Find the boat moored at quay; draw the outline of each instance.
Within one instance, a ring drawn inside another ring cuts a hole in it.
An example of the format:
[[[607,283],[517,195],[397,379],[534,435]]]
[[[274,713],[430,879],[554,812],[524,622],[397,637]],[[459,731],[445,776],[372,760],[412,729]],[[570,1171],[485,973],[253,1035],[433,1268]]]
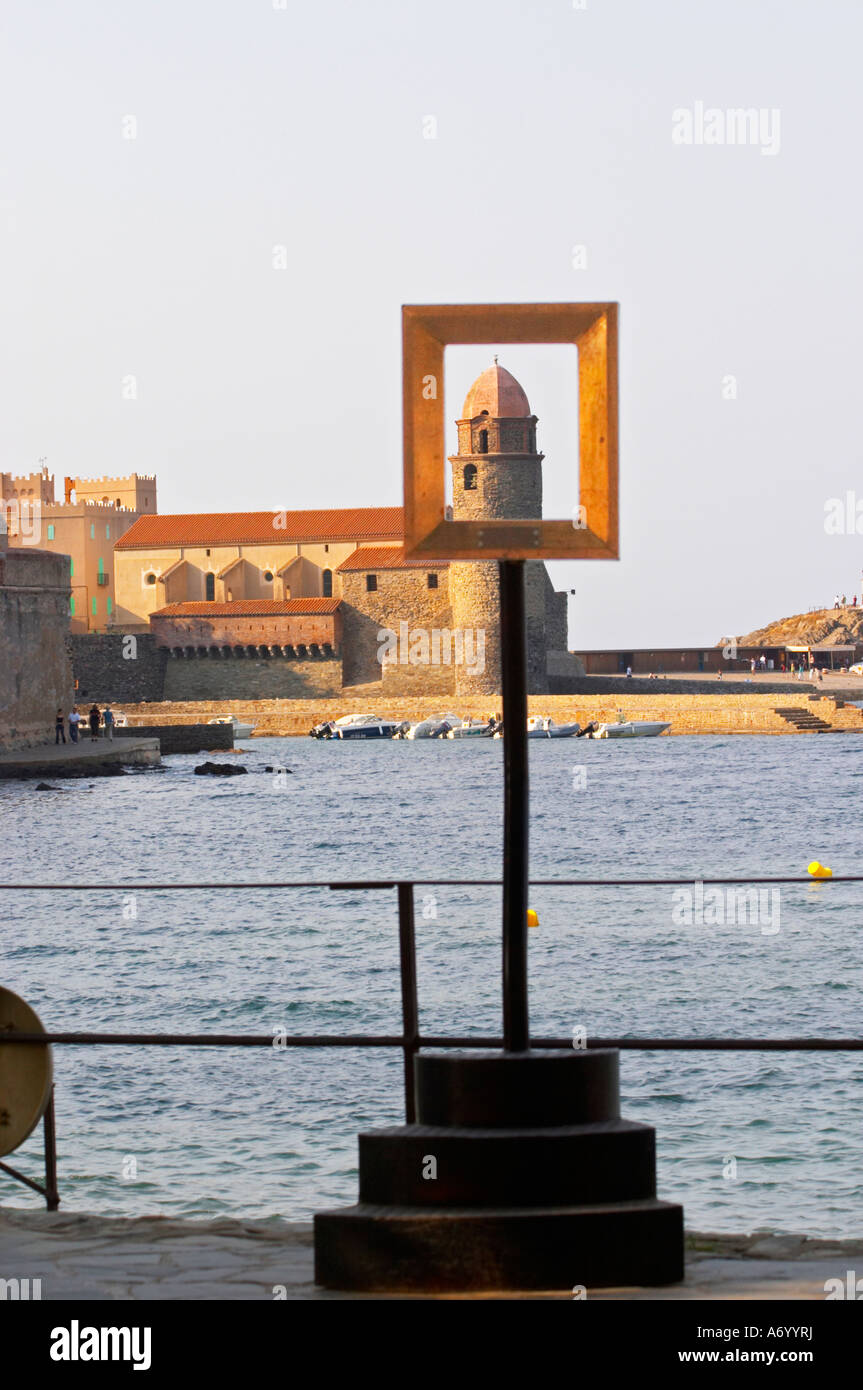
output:
[[[309,731],[311,737],[320,740],[338,739],[343,741],[392,739],[413,741],[431,739],[461,740],[499,738],[503,737],[503,721],[495,717],[462,719],[454,713],[431,715],[420,721],[398,720],[373,714],[345,715],[338,719],[320,723]],[[577,722],[558,724],[553,717],[545,715],[530,716],[527,721],[527,736],[530,741],[566,738],[613,739],[655,737],[671,728],[670,722],[623,719],[622,714],[616,722],[590,722],[583,727]]]

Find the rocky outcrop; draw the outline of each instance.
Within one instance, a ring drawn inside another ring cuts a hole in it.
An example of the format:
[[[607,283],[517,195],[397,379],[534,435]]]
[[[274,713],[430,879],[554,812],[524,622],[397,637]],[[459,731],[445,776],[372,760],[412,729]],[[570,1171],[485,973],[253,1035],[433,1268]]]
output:
[[[831,646],[863,643],[863,608],[846,605],[845,607],[817,610],[777,620],[760,629],[736,638],[739,647]],[[725,637],[717,645],[724,645],[729,640]]]

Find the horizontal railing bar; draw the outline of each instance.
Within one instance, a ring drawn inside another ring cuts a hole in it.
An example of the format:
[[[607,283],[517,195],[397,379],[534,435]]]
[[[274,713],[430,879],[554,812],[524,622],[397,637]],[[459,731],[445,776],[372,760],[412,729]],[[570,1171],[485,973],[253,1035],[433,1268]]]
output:
[[[348,891],[387,890],[401,885],[452,887],[482,886],[501,887],[501,880],[473,878],[459,879],[436,879],[432,878],[326,882],[316,881],[283,881],[156,883],[0,883],[0,891],[74,891],[79,892],[102,891],[129,892],[164,891],[261,890],[311,888]],[[863,883],[863,875],[833,875],[828,879],[817,879],[810,876],[731,876],[713,877],[693,874],[681,877],[642,878],[550,879],[530,879],[531,887],[630,887],[687,886],[697,882],[703,884],[778,884]]]
[[[283,1047],[404,1047],[406,1039],[400,1035],[321,1035],[225,1034],[52,1032],[36,1033],[3,1033],[0,1044],[42,1044],[141,1046],[206,1046],[273,1047],[276,1051]],[[863,1051],[863,1038],[793,1037],[789,1038],[674,1038],[593,1038],[586,1043],[587,1049],[612,1048],[623,1050],[742,1051]],[[502,1038],[494,1036],[429,1036],[420,1036],[416,1043],[422,1048],[444,1048],[448,1047],[498,1049],[503,1046]],[[572,1038],[534,1037],[530,1045],[536,1049],[569,1049],[573,1047]]]
[[[404,1047],[404,1038],[400,1035],[297,1035],[285,1037],[271,1033],[261,1035],[247,1034],[177,1034],[55,1032],[38,1034],[22,1033],[0,1034],[0,1047],[10,1043],[27,1043],[84,1045],[203,1046],[273,1047],[276,1051],[282,1047]]]

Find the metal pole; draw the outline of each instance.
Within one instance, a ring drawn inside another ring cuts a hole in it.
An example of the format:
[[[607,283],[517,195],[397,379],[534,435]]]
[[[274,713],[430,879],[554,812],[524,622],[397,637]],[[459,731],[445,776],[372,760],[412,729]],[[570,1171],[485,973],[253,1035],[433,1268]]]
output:
[[[414,1057],[418,1047],[419,1032],[413,885],[409,883],[398,883],[398,896],[400,964],[403,1022],[403,1045],[406,1124],[414,1124],[416,1118],[415,1099]]]
[[[500,561],[501,654],[504,738],[503,962],[503,1027],[505,1051],[521,1052],[529,1048],[527,965],[528,851],[529,798],[527,720],[527,662],[525,616],[524,561]]]

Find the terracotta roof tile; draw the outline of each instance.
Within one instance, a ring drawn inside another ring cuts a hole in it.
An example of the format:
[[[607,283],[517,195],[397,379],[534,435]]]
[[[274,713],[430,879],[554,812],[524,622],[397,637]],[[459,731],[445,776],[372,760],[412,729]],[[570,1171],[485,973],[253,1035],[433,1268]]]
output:
[[[402,507],[327,509],[283,512],[278,511],[160,515],[141,515],[116,543],[115,549],[157,549],[163,547],[274,542],[359,541],[365,538],[384,538],[401,539],[404,533]]]
[[[405,559],[403,546],[367,546],[360,547],[343,561],[338,567],[338,572],[365,571],[401,569],[411,569],[423,571],[447,567],[448,561],[434,560],[410,561]]]
[[[284,600],[253,599],[225,602],[189,601],[170,604],[154,612],[150,617],[224,617],[258,615],[323,615],[336,613],[341,602],[338,598],[309,597]]]

